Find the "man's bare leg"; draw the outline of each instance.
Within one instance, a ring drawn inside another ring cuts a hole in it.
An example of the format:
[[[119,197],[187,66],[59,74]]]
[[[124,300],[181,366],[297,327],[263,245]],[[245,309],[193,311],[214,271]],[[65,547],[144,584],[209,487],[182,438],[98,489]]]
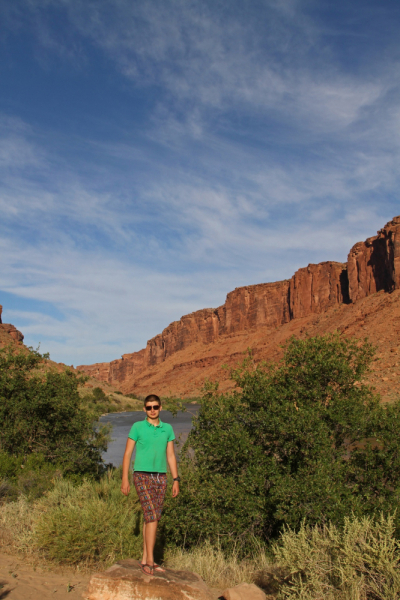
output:
[[[142,568],[150,574],[150,567],[153,568],[154,564],[154,548],[155,544],[158,521],[153,521],[148,523],[144,523],[143,532],[143,547]]]
[[[162,572],[166,571],[164,568],[154,562],[154,555],[152,560],[147,560],[149,555],[147,551],[147,547],[146,538],[147,537],[146,530],[148,525],[152,526],[155,530],[154,534],[153,553],[154,553],[154,546],[155,544],[158,521],[155,521],[148,524],[144,523],[143,530],[143,548],[142,565],[151,564],[149,565],[154,565],[155,570]]]
[[[156,539],[156,535],[158,523],[158,521],[152,521],[145,524],[145,536],[146,558],[146,563],[149,565],[154,565],[154,548]]]
[[[143,549],[142,564],[146,564],[147,562],[146,540],[146,523],[144,523],[143,526]]]

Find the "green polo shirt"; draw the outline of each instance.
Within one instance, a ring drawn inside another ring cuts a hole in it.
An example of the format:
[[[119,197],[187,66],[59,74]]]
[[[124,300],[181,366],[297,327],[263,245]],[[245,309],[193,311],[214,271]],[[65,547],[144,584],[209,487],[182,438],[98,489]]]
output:
[[[128,436],[136,442],[136,455],[134,465],[134,471],[141,471],[167,473],[167,468],[166,451],[168,442],[176,439],[171,424],[163,423],[160,418],[158,427],[151,424],[146,420],[135,422],[132,426]]]

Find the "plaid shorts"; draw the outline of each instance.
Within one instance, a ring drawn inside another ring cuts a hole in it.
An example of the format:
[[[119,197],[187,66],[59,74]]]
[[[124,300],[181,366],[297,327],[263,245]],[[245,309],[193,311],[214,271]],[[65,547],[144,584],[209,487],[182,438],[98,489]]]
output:
[[[167,475],[164,473],[153,474],[140,472],[134,472],[133,477],[135,486],[144,514],[144,519],[145,523],[160,520],[167,486]]]

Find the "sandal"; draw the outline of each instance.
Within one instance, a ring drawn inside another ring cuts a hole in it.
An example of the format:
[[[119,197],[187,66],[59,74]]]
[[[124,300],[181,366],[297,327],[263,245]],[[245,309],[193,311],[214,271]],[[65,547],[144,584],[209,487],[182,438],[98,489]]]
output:
[[[165,569],[161,566],[158,564],[154,562],[153,569],[160,572],[165,572]],[[145,563],[141,563],[141,567],[147,566],[151,566],[150,565],[146,565]]]
[[[154,575],[154,565],[150,565],[141,563],[141,570],[147,575]],[[149,572],[145,570],[147,566],[148,570],[149,568]]]

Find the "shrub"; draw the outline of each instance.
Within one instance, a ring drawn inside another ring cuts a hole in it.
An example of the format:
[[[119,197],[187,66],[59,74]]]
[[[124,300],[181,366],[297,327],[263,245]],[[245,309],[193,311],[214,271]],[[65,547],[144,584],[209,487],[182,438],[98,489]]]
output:
[[[271,586],[268,582],[272,579],[271,574],[274,568],[264,549],[255,543],[254,550],[245,560],[234,550],[227,556],[219,545],[213,546],[207,541],[188,551],[181,548],[173,548],[168,551],[166,557],[166,565],[170,568],[197,572],[209,586],[221,588],[232,587],[244,582],[262,584],[272,593]]]
[[[6,539],[11,539],[14,549],[19,551],[39,554],[49,560],[60,564],[79,565],[92,565],[98,563],[110,564],[117,559],[126,558],[139,558],[142,550],[140,503],[133,488],[127,498],[120,493],[121,474],[119,470],[105,474],[100,481],[85,481],[79,485],[74,485],[71,481],[57,479],[54,484],[54,488],[38,500],[29,504],[23,495],[17,501],[0,506],[0,522]]]
[[[400,407],[398,403],[389,408],[382,407],[370,388],[361,383],[373,355],[371,344],[331,335],[303,340],[292,339],[286,348],[281,365],[254,365],[250,356],[232,375],[238,389],[231,394],[219,394],[217,385],[209,384],[187,442],[181,464],[184,480],[179,497],[173,502],[167,499],[164,525],[167,538],[187,547],[197,544],[200,538],[219,541],[223,548],[236,547],[254,535],[264,540],[276,539],[284,525],[297,529],[304,519],[310,524],[343,523],[347,514],[360,516],[384,509],[388,512],[398,505],[400,494],[400,441],[397,433],[400,428]]]
[[[41,372],[39,368],[43,365],[43,357],[36,351],[23,351],[16,353],[9,349],[0,351],[0,418],[2,425],[0,432],[0,451],[16,458],[24,457],[24,461],[30,455],[39,453],[44,456],[45,461],[61,468],[66,473],[77,475],[89,474],[95,475],[101,472],[102,464],[101,453],[106,449],[108,438],[106,428],[93,428],[95,413],[82,407],[78,389],[81,380],[72,371],[65,371],[61,373],[49,371]]]
[[[95,402],[104,402],[109,401],[109,399],[105,393],[100,387],[97,387],[92,390],[92,395]]]
[[[171,396],[166,397],[161,398],[162,405],[164,410],[167,410],[173,414],[175,417],[179,411],[185,412],[186,408],[184,402],[181,398]]]
[[[210,539],[223,548],[229,547],[244,548],[253,537],[262,535],[265,507],[264,480],[264,461],[260,448],[254,447],[248,433],[237,418],[237,402],[234,396],[229,395],[222,397],[206,397],[198,417],[194,419],[194,427],[184,448],[190,444],[195,451],[195,459],[183,453],[180,469],[182,480],[179,496],[174,500],[167,495],[161,525],[166,535],[167,542],[188,547]],[[220,427],[220,418],[224,425]],[[248,452],[252,446],[252,455]]]
[[[322,598],[329,600],[356,600],[384,600],[400,598],[400,546],[395,537],[395,528],[393,516],[385,517],[374,520],[368,517],[358,518],[345,518],[343,528],[338,528],[331,524],[320,527],[310,527],[303,524],[297,534],[289,528],[283,532],[280,542],[274,547],[274,556],[279,565],[288,572],[288,578],[281,588],[279,598],[310,600]]]
[[[40,497],[46,491],[52,487],[55,479],[61,475],[60,469],[46,461],[44,455],[40,453],[28,455],[27,457],[21,456],[14,456],[0,451],[0,500],[15,500],[21,493],[30,500]]]

